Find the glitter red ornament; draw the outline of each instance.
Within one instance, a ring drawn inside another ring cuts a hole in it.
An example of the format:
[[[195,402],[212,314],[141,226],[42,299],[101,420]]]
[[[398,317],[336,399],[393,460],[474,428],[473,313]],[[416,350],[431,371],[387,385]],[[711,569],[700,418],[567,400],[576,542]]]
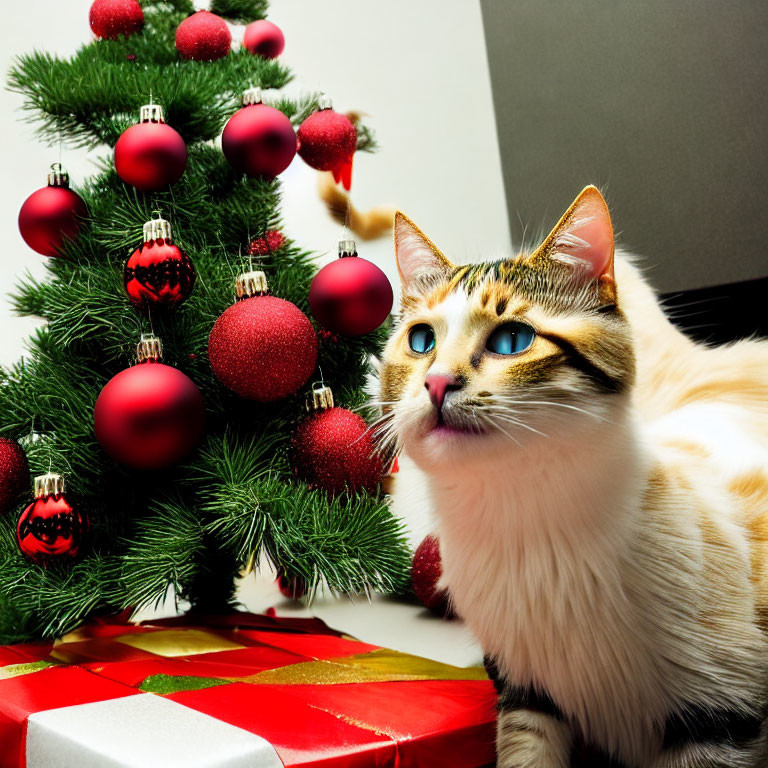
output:
[[[213,61],[228,55],[231,49],[232,35],[224,19],[208,11],[201,10],[188,17],[180,23],[176,31],[175,38],[176,47],[180,55],[185,58],[197,61]]]
[[[22,205],[18,218],[18,225],[22,237],[29,247],[43,255],[51,257],[58,256],[66,241],[76,238],[88,213],[85,204],[78,194],[69,188],[69,176],[58,163],[52,165],[48,178],[48,185],[32,193]]]
[[[144,17],[142,9],[137,0],[95,0],[91,6],[89,14],[89,21],[91,29],[97,37],[105,39],[117,39],[120,35],[129,36],[142,29],[144,24]]]
[[[307,405],[312,414],[299,424],[292,437],[290,452],[292,465],[297,475],[311,487],[322,489],[334,495],[345,491],[353,493],[362,490],[373,492],[382,478],[384,465],[382,457],[377,450],[369,427],[359,415],[340,407],[334,407],[333,396],[330,388],[321,383],[315,383],[311,393],[311,402]]]
[[[257,271],[240,274],[236,285],[238,300],[218,318],[211,331],[208,344],[209,359],[216,378],[225,386],[243,398],[266,402],[280,400],[294,394],[304,386],[316,367],[318,348],[317,336],[309,320],[300,309],[290,302],[267,294],[267,284],[265,274]]]
[[[314,277],[309,294],[309,305],[316,320],[330,332],[347,336],[359,336],[372,332],[384,322],[392,309],[393,299],[392,287],[383,271],[371,262],[358,256],[355,241],[342,239],[339,244],[339,258],[322,268]]]
[[[284,171],[290,164],[296,153],[297,145],[296,135],[290,121],[286,115],[277,109],[262,103],[259,89],[254,88],[244,91],[242,99],[243,107],[230,118],[222,134],[222,149],[227,160],[233,168],[252,177],[263,176],[267,178],[274,178]]]
[[[420,602],[431,611],[443,617],[452,617],[450,608],[447,590],[436,588],[442,575],[442,566],[438,539],[432,535],[428,535],[422,542],[417,549],[413,557],[411,573],[413,589]]]
[[[263,237],[257,238],[252,241],[249,246],[249,251],[250,255],[255,256],[268,255],[277,251],[285,245],[285,237],[279,230],[268,230]]]
[[[130,300],[136,307],[176,306],[188,298],[194,286],[196,275],[193,264],[187,255],[173,243],[170,223],[159,218],[143,224],[144,244],[131,255],[124,268],[124,284]]]
[[[0,436],[0,515],[9,509],[21,492],[28,488],[30,479],[28,461],[22,448],[16,441]]]
[[[202,395],[192,380],[179,370],[161,363],[162,351],[160,340],[153,336],[143,336],[137,349],[139,363],[115,375],[102,389],[94,407],[94,424],[96,436],[103,449],[116,461],[136,469],[155,470],[170,467],[184,458],[199,444],[204,432],[205,410]]]
[[[17,543],[22,553],[40,565],[46,567],[64,560],[72,560],[79,554],[89,527],[89,521],[86,514],[68,501],[64,493],[64,481],[62,476],[57,474],[46,474],[35,478],[35,501],[28,506],[20,516],[17,526]]]
[[[327,97],[322,97],[320,110],[307,117],[302,123],[297,132],[299,145],[298,153],[307,164],[318,170],[333,172],[335,180],[342,183],[348,191],[351,187],[352,164],[357,145],[357,133],[354,125],[347,116],[334,111]]]
[[[175,129],[165,123],[161,105],[151,104],[141,106],[139,123],[130,127],[121,134],[114,148],[115,167],[119,176],[125,183],[133,186],[142,191],[159,191],[177,182],[185,170],[187,158],[187,149],[183,139]]]
[[[274,59],[283,52],[285,45],[285,38],[279,27],[270,21],[261,19],[247,25],[244,32],[243,45],[250,53],[269,59]]]

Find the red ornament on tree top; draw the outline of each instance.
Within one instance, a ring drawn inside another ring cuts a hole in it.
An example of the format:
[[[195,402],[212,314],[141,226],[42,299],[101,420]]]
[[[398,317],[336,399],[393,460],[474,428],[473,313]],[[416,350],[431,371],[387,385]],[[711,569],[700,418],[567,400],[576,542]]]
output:
[[[318,170],[333,172],[336,183],[341,182],[347,191],[351,188],[352,164],[357,145],[357,133],[354,125],[347,116],[332,110],[330,101],[325,96],[321,103],[321,108],[303,121],[297,133],[299,144],[298,153],[307,164]]]
[[[383,460],[376,447],[370,430],[365,422],[359,415],[340,407],[335,407],[331,389],[320,382],[313,386],[309,408],[312,414],[299,424],[291,439],[291,458],[295,472],[311,487],[321,488],[332,494],[362,490],[373,492],[378,485],[383,474]]]
[[[83,220],[88,214],[85,204],[78,194],[69,188],[69,176],[57,163],[52,165],[48,178],[48,185],[34,192],[26,199],[19,212],[18,221],[19,230],[26,244],[40,254],[51,257],[58,256],[66,241],[75,239],[81,228]]]
[[[223,312],[214,325],[209,336],[208,351],[210,363],[216,378],[225,386],[243,398],[266,402],[280,400],[296,393],[307,381],[316,368],[318,345],[317,338],[311,323],[301,310],[289,301],[268,295],[266,276],[260,270],[239,275],[236,286],[238,301]]]
[[[20,516],[17,526],[17,542],[22,553],[44,567],[65,559],[73,559],[79,554],[83,541],[89,527],[89,522],[85,513],[70,504],[64,494],[64,481],[62,476],[57,474],[46,474],[35,478],[35,501],[28,506]]]
[[[231,49],[232,35],[224,19],[208,11],[201,10],[186,18],[180,23],[176,31],[175,40],[176,47],[180,55],[184,58],[200,61],[213,61],[228,55]]]
[[[30,476],[28,463],[26,455],[20,445],[12,439],[0,437],[0,514],[4,513],[14,501],[29,485]]]
[[[187,149],[183,139],[175,129],[165,123],[162,106],[155,104],[141,106],[139,123],[130,127],[120,135],[114,149],[115,170],[123,181],[143,191],[158,191],[177,182],[185,170],[187,158]]]
[[[173,243],[170,224],[166,220],[158,218],[143,224],[144,244],[132,254],[126,263],[124,271],[124,284],[130,300],[137,307],[175,306],[183,302],[190,294],[194,286],[196,274],[192,263],[188,256]]]
[[[250,53],[273,60],[283,52],[285,45],[284,35],[278,26],[267,20],[262,19],[250,23],[245,29],[243,41],[244,46]]]
[[[120,35],[129,36],[142,29],[144,22],[144,17],[142,9],[137,0],[94,0],[89,13],[89,21],[92,31],[97,37],[105,39],[117,39]]]

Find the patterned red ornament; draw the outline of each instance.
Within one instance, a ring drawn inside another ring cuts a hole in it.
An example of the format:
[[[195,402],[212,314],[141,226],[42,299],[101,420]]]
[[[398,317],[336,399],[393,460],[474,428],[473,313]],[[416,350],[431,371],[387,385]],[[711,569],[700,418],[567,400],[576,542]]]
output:
[[[414,554],[411,573],[413,589],[420,602],[431,611],[443,617],[452,617],[447,590],[437,590],[437,585],[442,575],[442,567],[438,540],[435,536],[429,535],[421,543]]]
[[[284,246],[286,241],[284,235],[278,230],[268,230],[263,237],[257,238],[250,243],[249,250],[250,255],[255,256],[268,255],[275,252]]]
[[[225,386],[243,398],[266,402],[280,400],[294,394],[304,385],[315,370],[318,350],[317,336],[309,320],[300,309],[290,302],[267,294],[266,278],[263,272],[247,272],[237,278],[238,301],[223,312],[214,325],[209,336],[208,351],[210,363],[216,378]]]
[[[116,461],[136,469],[153,470],[170,467],[186,457],[199,443],[204,433],[205,409],[201,392],[191,379],[177,369],[159,362],[162,351],[160,340],[152,336],[143,336],[138,348],[139,363],[115,375],[102,389],[94,407],[94,424],[96,436],[103,449]]]
[[[384,322],[392,309],[393,299],[392,287],[383,271],[371,262],[358,256],[354,240],[345,240],[339,242],[339,258],[322,268],[314,277],[309,294],[309,305],[316,320],[325,328],[335,333],[347,336],[360,336],[372,332]]]
[[[26,455],[20,445],[12,439],[0,437],[0,515],[9,509],[21,492],[28,488],[30,479],[29,467]]]
[[[213,61],[228,55],[231,49],[232,35],[224,19],[208,11],[201,10],[188,17],[180,23],[176,31],[175,40],[176,47],[180,55],[184,58],[199,61]]]
[[[353,493],[360,490],[375,491],[382,477],[384,466],[383,459],[377,450],[370,430],[365,422],[359,415],[340,407],[334,407],[331,389],[321,384],[315,384],[312,391],[311,415],[299,424],[291,439],[291,459],[295,472],[311,487],[320,488],[332,494],[338,494],[345,490]]]
[[[283,573],[278,577],[276,581],[279,591],[285,598],[297,600],[304,596],[307,590],[307,585],[305,580],[301,576],[291,577]]]
[[[85,204],[78,194],[69,188],[69,178],[67,173],[62,170],[60,164],[53,164],[48,175],[48,185],[32,193],[22,205],[18,218],[18,225],[22,237],[29,247],[43,255],[51,257],[58,256],[66,241],[75,239],[82,226],[83,220],[88,214]]]
[[[21,552],[38,564],[46,567],[60,561],[73,559],[79,554],[89,527],[88,517],[83,511],[71,505],[64,494],[64,482],[61,475],[47,474],[35,478],[35,500],[22,512],[17,525],[17,542]]]
[[[144,17],[142,9],[137,0],[94,0],[89,13],[89,21],[91,29],[97,37],[105,39],[117,39],[120,35],[129,36],[141,30],[144,25]]]
[[[177,182],[185,170],[187,158],[187,149],[183,139],[175,129],[165,123],[162,107],[158,105],[145,105],[141,107],[139,123],[130,127],[121,134],[114,148],[115,167],[119,176],[125,183],[133,186],[142,191],[159,191]]]
[[[245,90],[242,100],[244,106],[230,118],[222,134],[222,149],[227,160],[233,168],[252,177],[274,178],[284,171],[290,164],[296,154],[297,144],[296,135],[288,117],[279,110],[262,103],[259,88]]]
[[[341,182],[348,191],[351,187],[352,167],[354,153],[357,146],[357,130],[348,117],[331,109],[330,101],[325,98],[321,103],[321,109],[311,115],[303,121],[297,133],[299,144],[298,153],[307,164],[318,170],[333,172],[336,183]]]
[[[246,26],[242,45],[251,53],[269,59],[274,59],[283,52],[285,45],[285,38],[279,27],[272,22],[262,19],[253,22]]]
[[[187,255],[173,243],[170,224],[162,219],[155,219],[144,224],[144,244],[132,254],[126,263],[124,271],[124,284],[131,302],[138,307],[176,306],[188,298],[194,286],[196,275],[193,264]]]

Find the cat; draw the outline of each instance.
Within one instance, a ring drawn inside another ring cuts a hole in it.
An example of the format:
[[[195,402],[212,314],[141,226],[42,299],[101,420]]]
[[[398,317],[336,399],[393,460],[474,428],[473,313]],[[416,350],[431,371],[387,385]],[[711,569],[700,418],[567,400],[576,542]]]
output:
[[[382,441],[406,452],[424,472],[437,522],[445,584],[455,609],[480,641],[498,694],[497,751],[499,768],[765,768],[768,764],[768,342],[749,340],[716,349],[694,343],[672,326],[634,261],[616,250],[606,201],[595,187],[586,187],[538,248],[501,261],[455,267],[402,212],[395,216],[394,238],[402,288],[401,316],[384,351],[379,370]]]

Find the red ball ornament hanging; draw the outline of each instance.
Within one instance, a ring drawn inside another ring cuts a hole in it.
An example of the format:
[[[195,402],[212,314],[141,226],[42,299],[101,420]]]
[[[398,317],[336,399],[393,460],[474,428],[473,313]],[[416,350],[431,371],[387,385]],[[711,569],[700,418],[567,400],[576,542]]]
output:
[[[332,494],[338,494],[345,490],[353,493],[361,490],[374,491],[382,478],[384,467],[383,458],[377,450],[369,427],[359,415],[340,407],[335,407],[331,388],[317,382],[313,387],[308,408],[312,414],[299,424],[291,439],[291,460],[296,474],[311,487],[320,488]]]
[[[16,441],[0,436],[0,514],[4,513],[12,504],[22,491],[29,487],[30,476],[28,462],[23,449]]]
[[[184,58],[196,61],[213,61],[228,55],[231,49],[232,37],[229,28],[224,20],[219,16],[208,11],[201,10],[184,19],[179,25],[176,31],[175,40],[176,47],[180,55]]]
[[[35,478],[35,501],[28,506],[20,516],[17,526],[17,542],[21,552],[38,564],[46,567],[60,561],[73,559],[79,554],[89,526],[88,516],[81,510],[71,505],[64,493],[64,478],[57,474],[46,474]]]
[[[247,25],[244,32],[243,45],[250,53],[269,59],[274,59],[283,52],[285,45],[284,35],[278,26],[269,21],[262,19],[253,22]]]
[[[392,287],[383,271],[372,263],[358,256],[355,241],[342,239],[339,244],[339,258],[322,268],[314,277],[309,294],[309,305],[316,320],[330,332],[347,336],[360,336],[372,332],[384,322],[392,309],[393,299]]]
[[[331,102],[327,97],[323,97],[319,111],[315,112],[303,121],[297,132],[299,145],[298,153],[307,164],[318,170],[332,172],[337,183],[341,182],[348,191],[351,187],[352,164],[357,145],[357,132],[355,126],[347,116],[336,112],[331,107]]]
[[[417,549],[413,557],[411,573],[413,589],[420,602],[431,611],[443,617],[452,617],[448,593],[445,589],[438,589],[437,585],[442,575],[442,566],[438,539],[430,534],[422,542]]]
[[[280,592],[285,598],[296,600],[300,599],[307,592],[307,583],[301,576],[291,577],[283,572],[276,580],[277,585]]]
[[[183,139],[175,129],[165,123],[161,105],[151,104],[141,106],[139,123],[130,127],[121,134],[114,148],[114,158],[116,171],[122,181],[142,191],[159,191],[177,182],[185,170],[187,158],[187,149]]]
[[[212,328],[208,344],[209,361],[216,378],[225,386],[243,398],[266,402],[278,401],[294,394],[304,386],[316,367],[318,348],[317,337],[310,321],[298,307],[288,301],[268,295],[266,278],[263,272],[242,273],[237,280],[237,302],[224,311]]]
[[[259,256],[268,255],[277,251],[285,245],[285,237],[279,230],[268,230],[263,237],[257,238],[252,241],[249,246],[249,253],[253,256]]]
[[[274,178],[284,171],[290,164],[296,153],[297,145],[296,135],[288,117],[280,110],[262,103],[259,89],[253,88],[245,91],[242,98],[243,107],[230,118],[222,134],[222,149],[227,160],[233,168],[252,177]]]
[[[184,458],[199,444],[204,432],[205,410],[202,395],[192,380],[179,370],[161,363],[162,351],[160,340],[153,336],[143,336],[137,349],[139,363],[115,375],[102,389],[94,407],[94,424],[96,436],[103,449],[116,461],[136,469],[153,470],[170,467]]]
[[[22,205],[18,218],[18,225],[22,237],[29,247],[43,255],[51,257],[58,256],[66,240],[74,240],[82,227],[83,220],[87,215],[87,209],[81,197],[69,188],[69,176],[58,163],[52,165],[48,178],[48,185],[32,193]]]
[[[194,286],[196,275],[194,267],[189,257],[173,243],[170,223],[160,218],[144,223],[144,244],[132,254],[126,263],[124,271],[124,284],[130,300],[136,307],[176,306],[188,298]]]
[[[129,36],[142,29],[144,22],[144,17],[142,9],[137,0],[94,0],[89,13],[89,21],[91,29],[97,37],[105,39],[117,39],[120,35]]]

